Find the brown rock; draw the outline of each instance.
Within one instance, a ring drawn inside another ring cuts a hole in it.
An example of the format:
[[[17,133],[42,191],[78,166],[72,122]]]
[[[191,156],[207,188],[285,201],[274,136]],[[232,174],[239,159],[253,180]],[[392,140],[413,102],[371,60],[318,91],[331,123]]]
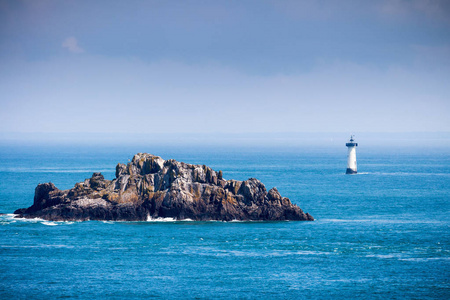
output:
[[[161,157],[139,152],[127,165],[119,163],[116,167],[116,179],[106,181],[101,173],[96,173],[89,179],[77,184],[71,190],[60,191],[51,183],[40,184],[36,187],[34,204],[26,209],[20,209],[15,212],[23,217],[31,218],[38,217],[49,220],[118,220],[141,221],[151,218],[166,217],[177,219],[208,220],[314,220],[309,214],[305,214],[297,205],[292,204],[288,198],[283,198],[275,187],[268,192],[259,180],[252,178],[245,181],[224,180],[222,171],[217,172],[206,166],[188,164],[172,160],[164,161]]]

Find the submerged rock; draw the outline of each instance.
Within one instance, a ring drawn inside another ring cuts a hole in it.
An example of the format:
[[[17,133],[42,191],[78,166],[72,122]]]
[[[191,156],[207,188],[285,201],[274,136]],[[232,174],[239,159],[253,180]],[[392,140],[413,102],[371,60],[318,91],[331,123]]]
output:
[[[101,173],[94,173],[91,178],[77,184],[71,190],[60,190],[52,183],[39,184],[35,190],[34,204],[30,207],[14,211],[19,217],[32,218],[38,217],[48,220],[117,220],[140,221],[156,218],[165,218],[201,220],[314,220],[312,216],[304,212],[287,198],[281,196],[276,187],[268,191],[259,180],[252,178],[245,181],[228,180],[222,179],[222,171],[217,172],[206,166],[188,164],[172,160],[164,160],[160,157],[144,153],[140,153],[135,155],[130,163],[116,165],[116,179],[106,180]]]

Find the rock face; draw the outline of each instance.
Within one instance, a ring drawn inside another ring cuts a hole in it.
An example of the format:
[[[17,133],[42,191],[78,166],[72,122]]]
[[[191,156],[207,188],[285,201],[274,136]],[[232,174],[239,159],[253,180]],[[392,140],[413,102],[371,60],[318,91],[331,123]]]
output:
[[[60,190],[51,183],[40,184],[36,187],[33,205],[26,209],[19,209],[14,212],[20,217],[31,218],[39,217],[48,220],[114,220],[143,221],[155,218],[165,218],[201,220],[314,220],[312,216],[304,212],[287,198],[281,196],[276,187],[268,191],[259,180],[252,178],[245,181],[223,180],[221,171],[217,172],[206,166],[188,164],[172,160],[164,160],[160,157],[140,152],[134,156],[131,162],[126,165],[120,163],[116,167],[116,178],[110,181],[105,179],[101,173],[94,173],[91,178],[77,184],[71,190]]]

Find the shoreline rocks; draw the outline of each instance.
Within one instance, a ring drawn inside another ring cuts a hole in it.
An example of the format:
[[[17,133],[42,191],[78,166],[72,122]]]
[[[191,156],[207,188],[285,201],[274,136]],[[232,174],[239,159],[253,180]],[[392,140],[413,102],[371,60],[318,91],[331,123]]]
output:
[[[70,190],[60,190],[52,183],[39,184],[36,188],[33,205],[28,208],[19,209],[14,212],[18,217],[33,218],[41,218],[46,220],[57,221],[109,220],[120,221],[142,221],[159,218],[172,218],[178,220],[189,219],[197,221],[217,220],[224,221],[238,220],[243,221],[251,220],[274,221],[281,220],[310,221],[315,220],[312,216],[304,212],[287,198],[281,196],[276,188],[267,191],[263,183],[254,178],[243,181],[223,179],[222,171],[217,172],[204,165],[194,165],[172,160],[164,160],[160,157],[145,153],[137,153],[127,165],[119,163],[116,167],[116,179],[106,180],[101,173],[95,173],[83,182],[78,183]]]

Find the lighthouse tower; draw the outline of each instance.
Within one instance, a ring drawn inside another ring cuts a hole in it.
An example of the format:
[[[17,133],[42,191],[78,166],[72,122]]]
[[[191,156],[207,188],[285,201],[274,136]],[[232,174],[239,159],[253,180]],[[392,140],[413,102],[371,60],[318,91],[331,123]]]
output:
[[[346,145],[348,148],[348,158],[346,174],[356,174],[357,172],[356,152],[356,148],[358,145],[353,138],[353,135],[351,135],[351,137],[348,143],[346,143]]]

